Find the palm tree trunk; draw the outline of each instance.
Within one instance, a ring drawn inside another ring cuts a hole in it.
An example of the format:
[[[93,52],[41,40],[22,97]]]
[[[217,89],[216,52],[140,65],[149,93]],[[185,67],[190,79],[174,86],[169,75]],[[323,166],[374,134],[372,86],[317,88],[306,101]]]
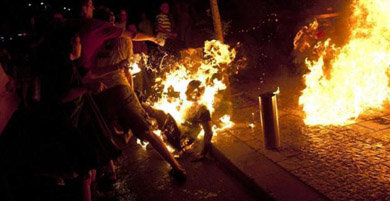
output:
[[[223,80],[226,86],[226,90],[223,91],[223,100],[220,105],[216,110],[216,116],[221,116],[225,114],[232,115],[231,91],[230,86],[229,75],[224,70],[223,79]],[[222,43],[224,43],[224,39],[223,36],[221,19],[219,11],[218,4],[217,0],[210,0],[210,5],[212,13],[213,19],[214,28],[216,39],[220,41]],[[221,66],[224,67],[229,67],[227,66]]]
[[[222,26],[220,14],[219,12],[217,0],[210,0],[210,5],[212,13],[213,19],[214,29],[216,37],[216,39],[223,43],[224,42],[222,30]]]

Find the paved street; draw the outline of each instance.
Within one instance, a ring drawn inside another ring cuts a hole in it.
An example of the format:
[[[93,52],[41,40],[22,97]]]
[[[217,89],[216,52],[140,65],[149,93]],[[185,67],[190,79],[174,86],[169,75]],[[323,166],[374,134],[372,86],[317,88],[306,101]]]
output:
[[[278,151],[269,151],[264,149],[263,140],[261,136],[257,98],[261,91],[269,87],[266,83],[258,89],[257,85],[261,86],[257,81],[240,81],[234,90],[236,94],[246,88],[257,89],[249,91],[234,98],[234,112],[233,121],[237,124],[234,128],[217,137],[220,139],[230,137],[238,140],[253,150],[253,154],[260,154],[265,156],[305,183],[332,200],[390,200],[390,107],[386,106],[383,111],[374,111],[369,115],[361,116],[356,123],[347,126],[333,127],[309,127],[304,125],[302,112],[299,108],[297,102],[302,86],[299,86],[299,77],[287,77],[282,78],[271,82],[279,84],[281,92],[278,103],[282,148]],[[256,124],[253,129],[249,127],[250,122]]]
[[[119,160],[118,173],[118,182],[116,186],[118,200],[125,201],[133,201],[151,200],[158,201],[206,200],[214,201],[215,200],[231,201],[242,200],[248,201],[255,200],[262,200],[262,198],[254,196],[249,192],[238,182],[224,171],[221,168],[215,160],[211,159],[201,162],[191,162],[193,154],[184,154],[179,160],[186,169],[188,176],[187,181],[183,183],[179,183],[172,178],[168,173],[170,166],[151,148],[143,149],[133,141],[128,144],[124,150],[124,156]]]
[[[257,81],[242,80],[233,84],[233,94],[239,94],[233,97],[234,113],[232,120],[236,123],[234,128],[220,134],[215,138],[216,142],[237,140],[252,150],[251,155],[244,157],[245,163],[250,163],[254,155],[265,156],[276,164],[329,199],[338,201],[355,200],[390,200],[390,109],[387,105],[383,111],[375,111],[370,115],[365,115],[359,118],[357,122],[349,126],[335,127],[308,127],[303,124],[303,115],[297,104],[301,88],[298,77],[284,77],[267,80],[262,84]],[[253,196],[249,191],[223,170],[214,159],[199,163],[191,163],[191,154],[185,155],[179,159],[185,166],[189,175],[186,183],[179,184],[168,175],[169,167],[153,149],[144,150],[133,142],[125,147],[124,156],[119,161],[118,173],[117,196],[119,200],[232,200],[256,200],[261,198]],[[260,129],[257,97],[261,92],[271,88],[270,83],[280,86],[281,93],[278,100],[282,147],[278,152],[264,150]],[[254,123],[254,128],[249,127],[250,123]],[[258,175],[264,174],[259,168]],[[250,88],[254,90],[241,90]]]

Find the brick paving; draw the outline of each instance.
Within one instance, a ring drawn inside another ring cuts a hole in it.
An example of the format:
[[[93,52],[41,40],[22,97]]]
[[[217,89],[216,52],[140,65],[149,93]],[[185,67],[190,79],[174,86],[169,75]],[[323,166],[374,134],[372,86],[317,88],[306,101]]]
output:
[[[332,200],[340,201],[349,200],[390,200],[390,106],[386,106],[382,111],[373,111],[372,114],[360,116],[356,123],[346,126],[319,126],[309,127],[303,124],[303,113],[299,108],[297,102],[300,93],[299,91],[301,86],[297,86],[295,78],[284,78],[279,80],[281,91],[278,102],[279,110],[279,118],[282,146],[279,151],[273,151],[265,150],[260,129],[259,114],[257,98],[261,91],[259,90],[248,91],[233,98],[234,113],[232,120],[237,124],[234,128],[220,135],[216,139],[229,136],[239,139],[256,152],[262,154],[292,174],[305,183]],[[233,87],[238,92],[246,88],[255,89],[256,82],[240,82],[240,84]],[[249,127],[249,123],[255,123],[254,129]]]

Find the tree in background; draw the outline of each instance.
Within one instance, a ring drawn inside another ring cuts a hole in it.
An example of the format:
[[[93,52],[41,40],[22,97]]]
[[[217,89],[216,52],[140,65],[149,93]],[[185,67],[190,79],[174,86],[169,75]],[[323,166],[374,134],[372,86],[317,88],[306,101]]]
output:
[[[210,0],[210,5],[212,13],[214,28],[216,39],[223,43],[224,41],[222,29],[222,26],[220,14],[219,12],[217,0]]]

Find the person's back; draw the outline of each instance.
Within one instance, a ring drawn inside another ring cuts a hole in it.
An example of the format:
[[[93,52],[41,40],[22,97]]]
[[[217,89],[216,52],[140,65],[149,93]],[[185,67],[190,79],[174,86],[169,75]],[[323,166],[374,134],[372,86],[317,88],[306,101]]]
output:
[[[122,37],[111,39],[106,41],[97,53],[96,58],[94,64],[93,63],[94,68],[104,68],[108,66],[114,65],[124,60],[130,60],[133,54],[132,47],[132,41],[128,38]],[[130,86],[128,81],[125,70],[126,69],[120,68],[118,69],[106,74],[101,77],[97,78],[97,80],[103,83],[107,88],[111,88],[115,86],[122,85]]]
[[[89,69],[93,67],[94,60],[97,55],[97,52],[102,46],[105,41],[110,39],[120,37],[124,31],[122,29],[114,26],[106,22],[94,19],[81,19],[80,27],[81,27],[80,35],[82,46],[82,54],[81,61],[85,68]]]
[[[80,7],[75,8],[79,9],[81,18],[71,22],[77,25],[79,30],[82,48],[82,52],[80,60],[83,67],[90,70],[93,66],[92,65],[95,58],[94,58],[97,52],[105,41],[109,39],[116,38],[122,35],[124,31],[123,29],[116,27],[111,23],[99,20],[93,19],[94,10],[95,8],[92,0],[80,0]]]

